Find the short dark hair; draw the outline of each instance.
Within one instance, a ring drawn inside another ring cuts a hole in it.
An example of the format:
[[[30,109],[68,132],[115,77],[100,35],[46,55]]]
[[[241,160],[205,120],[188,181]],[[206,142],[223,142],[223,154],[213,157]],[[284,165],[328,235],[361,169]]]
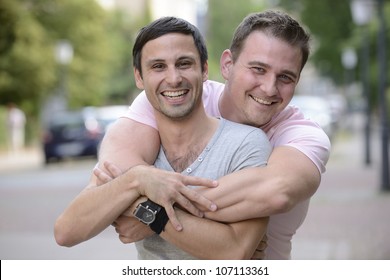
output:
[[[170,33],[179,33],[187,35],[192,35],[195,44],[200,56],[201,66],[202,71],[205,71],[204,66],[208,59],[208,55],[206,46],[203,37],[200,32],[199,29],[187,21],[180,18],[172,17],[163,17],[156,20],[141,29],[138,34],[133,47],[133,65],[142,75],[141,60],[142,49],[147,42],[149,41]]]
[[[254,31],[261,31],[267,34],[283,40],[292,46],[297,46],[301,49],[302,57],[301,70],[302,70],[308,59],[310,51],[309,40],[310,40],[310,36],[297,21],[285,13],[278,11],[269,10],[262,12],[249,14],[240,24],[235,31],[231,44],[230,49],[232,53],[234,62],[239,57],[246,39]]]

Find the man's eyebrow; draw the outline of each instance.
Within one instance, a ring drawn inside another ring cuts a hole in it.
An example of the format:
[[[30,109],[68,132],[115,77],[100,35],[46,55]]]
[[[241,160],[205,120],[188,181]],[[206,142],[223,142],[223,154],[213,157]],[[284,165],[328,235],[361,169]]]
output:
[[[252,61],[248,63],[251,66],[259,66],[263,67],[267,69],[270,69],[271,67],[269,64],[258,61]],[[281,72],[296,79],[298,78],[298,76],[294,71],[288,70],[286,69]]]
[[[162,63],[166,62],[162,59],[156,58],[150,58],[152,59],[148,59],[146,62],[147,67],[148,66],[152,65],[156,63]]]
[[[184,56],[180,56],[177,60],[177,61],[184,60],[188,59],[192,61],[196,61],[196,58],[192,55],[182,55]]]
[[[167,62],[163,59],[157,58],[152,58],[150,59],[149,59],[145,62],[147,66],[154,65],[152,64],[159,63],[165,63]],[[187,60],[196,61],[196,58],[194,56],[190,55],[184,55],[177,58],[176,61]]]

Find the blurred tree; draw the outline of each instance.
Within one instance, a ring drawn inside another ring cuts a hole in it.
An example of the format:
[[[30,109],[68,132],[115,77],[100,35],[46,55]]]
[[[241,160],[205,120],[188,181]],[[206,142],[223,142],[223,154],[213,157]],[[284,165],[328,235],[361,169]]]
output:
[[[9,102],[13,102],[20,105],[28,115],[37,115],[40,101],[47,89],[54,85],[55,78],[55,74],[53,70],[55,65],[50,40],[45,30],[19,1],[9,0],[4,0],[0,2],[0,67],[0,103],[4,105]]]
[[[106,26],[107,16],[104,10],[93,0],[41,0],[29,1],[25,0],[30,6],[30,11],[41,25],[45,27],[47,33],[50,37],[53,48],[59,40],[68,40],[73,46],[74,54],[73,59],[69,65],[67,73],[68,93],[68,99],[69,105],[71,108],[89,105],[99,105],[104,98],[109,73],[109,69],[107,66],[109,62],[110,52],[106,34],[107,34]]]
[[[61,67],[55,60],[55,49],[58,41],[64,39],[70,42],[73,48],[73,58],[67,69],[68,104],[72,109],[88,105],[100,105],[104,103],[113,103],[109,101],[115,96],[120,103],[127,102],[129,93],[133,91],[135,87],[132,81],[131,60],[132,37],[139,28],[142,23],[134,24],[124,20],[126,17],[108,13],[99,6],[95,0],[1,0],[0,8],[0,104],[4,105],[11,101],[19,105],[29,117],[28,129],[32,131],[36,130],[42,104],[44,100],[56,93],[60,85],[60,75]],[[144,20],[150,19],[139,15]]]
[[[222,80],[220,72],[220,58],[222,53],[225,49],[229,48],[235,29],[243,19],[246,16],[250,13],[263,10],[265,6],[264,1],[254,0],[229,1],[221,0],[209,0],[208,5],[208,30],[206,36],[207,43],[209,54],[209,78],[215,80]]]
[[[135,17],[121,10],[117,9],[110,12],[107,29],[109,30],[109,40],[110,49],[114,55],[111,56],[110,61],[110,76],[107,85],[107,90],[106,103],[111,103],[122,104],[125,102],[129,103],[140,91],[136,87],[133,74],[132,57],[132,50],[135,37],[139,29],[151,21],[151,17],[148,8],[145,9],[145,14]]]
[[[343,68],[340,57],[344,48],[348,46],[355,48],[359,55],[362,51],[362,32],[361,27],[355,25],[352,19],[350,7],[350,0],[346,0],[332,1],[331,5],[325,1],[295,0],[280,0],[278,4],[289,11],[300,15],[301,21],[308,27],[313,37],[314,45],[311,60],[321,73],[333,79],[335,83],[341,83],[343,75]],[[378,79],[379,75],[378,71],[377,43],[378,29],[378,12],[374,11],[373,20],[368,24],[369,33],[370,63],[369,68],[370,78],[371,106],[376,108],[378,93]],[[390,19],[390,1],[384,1],[384,13],[386,19]],[[361,67],[363,67],[360,57],[355,72],[355,77],[361,80]],[[390,46],[390,28],[387,26],[386,33],[387,49],[389,54]],[[387,89],[388,102],[390,103],[390,93]],[[388,54],[386,58],[390,66],[390,55]],[[387,80],[390,80],[390,70],[388,74]],[[375,4],[377,0],[372,0]],[[386,25],[390,24],[389,20]]]
[[[296,1],[281,0],[279,4],[291,12],[300,15],[299,20],[306,26],[312,36],[312,54],[310,58],[320,73],[333,79],[336,84],[342,84],[344,69],[341,62],[341,54],[343,50],[348,43],[348,38],[350,38],[354,27],[350,11],[349,0],[332,1],[332,5],[326,1],[294,0]]]

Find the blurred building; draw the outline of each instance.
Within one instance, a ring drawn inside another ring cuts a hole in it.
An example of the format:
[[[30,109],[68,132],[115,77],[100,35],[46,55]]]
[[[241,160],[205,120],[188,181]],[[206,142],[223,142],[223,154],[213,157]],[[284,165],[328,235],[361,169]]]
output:
[[[128,11],[131,14],[136,15],[140,15],[144,14],[145,9],[147,8],[148,0],[130,0],[132,1],[126,0],[97,0],[103,8],[108,9],[119,9]]]
[[[198,27],[204,35],[206,28],[206,17],[208,0],[130,0],[132,1],[124,0],[97,0],[104,9],[120,9],[126,11],[131,15],[135,16],[144,15],[147,9],[150,9],[150,14],[153,20],[164,16],[176,16],[185,19]]]

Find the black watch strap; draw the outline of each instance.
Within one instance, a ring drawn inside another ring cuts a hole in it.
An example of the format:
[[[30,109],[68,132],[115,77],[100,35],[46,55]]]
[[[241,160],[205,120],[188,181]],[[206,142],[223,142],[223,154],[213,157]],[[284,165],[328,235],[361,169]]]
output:
[[[147,201],[141,203],[143,206],[148,208],[157,213],[161,210],[162,207],[158,204],[157,204],[152,201],[148,199]]]
[[[163,231],[164,231],[166,225],[169,219],[164,207],[160,206],[159,207],[161,208],[159,212],[156,214],[156,218],[155,219],[149,226],[155,233],[159,234]],[[154,203],[153,201],[152,203]]]

